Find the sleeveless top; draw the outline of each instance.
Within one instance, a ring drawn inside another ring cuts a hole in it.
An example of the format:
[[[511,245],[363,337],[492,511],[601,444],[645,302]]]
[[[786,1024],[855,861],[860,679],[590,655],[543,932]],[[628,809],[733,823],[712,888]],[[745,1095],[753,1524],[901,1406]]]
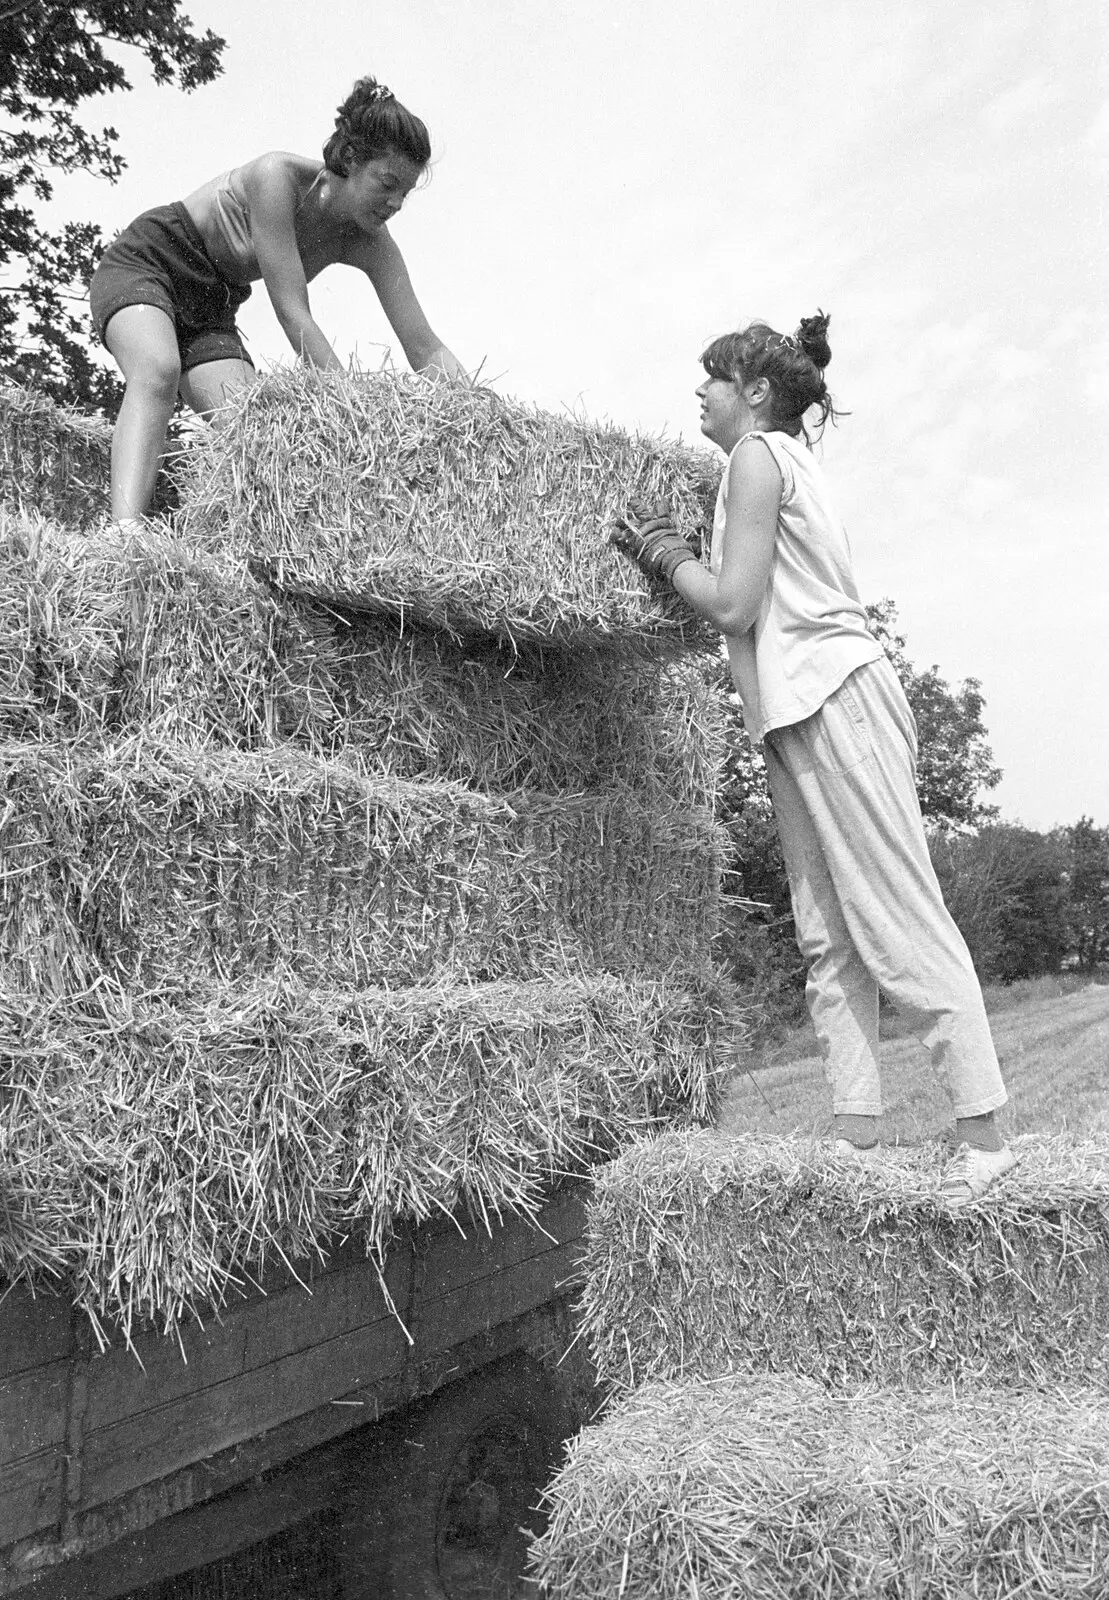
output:
[[[253,243],[248,206],[235,187],[234,182],[239,169],[232,169],[201,186],[196,192],[196,198],[202,197],[210,202],[208,211],[214,236],[210,240],[214,265],[234,282],[251,283],[261,277],[261,271]],[[297,206],[297,216],[316,186],[322,173],[323,168]]]
[[[884,656],[883,648],[867,629],[866,613],[854,581],[847,533],[833,508],[824,475],[807,447],[787,434],[752,432],[738,442],[725,468],[717,498],[709,566],[718,577],[722,563],[728,483],[736,452],[749,437],[759,439],[774,458],[784,484],[769,579],[753,626],[744,634],[725,637],[733,680],[742,703],[746,729],[759,742],[772,729],[801,721],[814,713],[857,667]]]
[[[195,197],[207,201],[210,236],[208,241],[214,264],[232,280],[246,283],[256,280],[261,273],[252,241],[248,207],[231,185],[238,169],[233,169],[202,185]]]

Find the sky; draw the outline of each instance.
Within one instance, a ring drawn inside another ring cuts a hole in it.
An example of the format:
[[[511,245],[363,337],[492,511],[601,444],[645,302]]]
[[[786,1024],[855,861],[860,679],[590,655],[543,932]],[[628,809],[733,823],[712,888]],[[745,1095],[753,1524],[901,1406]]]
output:
[[[95,217],[109,236],[145,208],[180,198],[211,176],[271,148],[317,155],[356,76],[373,72],[429,125],[434,153],[432,175],[391,227],[433,328],[464,364],[503,393],[542,407],[698,443],[698,357],[708,339],[756,315],[787,332],[818,306],[831,313],[829,387],[847,415],[818,448],[847,523],[864,600],[894,599],[912,661],[982,685],[990,744],[1005,777],[993,796],[1005,819],[1042,830],[1087,815],[1109,825],[1109,452],[1101,437],[1109,396],[1106,193],[1109,186],[1109,9],[1102,0],[902,0],[879,7],[860,0],[391,0],[187,0],[194,25],[226,37],[223,77],[191,95],[156,86],[132,55],[134,92],[105,100],[85,120],[115,126],[129,167],[115,187],[78,175],[58,187],[64,215]],[[366,365],[405,361],[364,277],[333,267],[311,285],[313,312],[337,351]],[[259,366],[292,359],[261,284],[239,319]]]

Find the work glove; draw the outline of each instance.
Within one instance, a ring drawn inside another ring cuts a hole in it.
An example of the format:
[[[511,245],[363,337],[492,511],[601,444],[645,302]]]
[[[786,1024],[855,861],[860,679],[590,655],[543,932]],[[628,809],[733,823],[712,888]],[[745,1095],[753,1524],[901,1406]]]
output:
[[[685,538],[676,530],[669,502],[665,501],[651,507],[642,501],[632,500],[626,516],[617,518],[609,539],[615,546],[634,560],[648,576],[662,578],[670,583],[677,568],[688,560],[700,561],[700,540],[695,535],[695,542]]]
[[[665,519],[673,522],[672,501],[667,497],[653,502],[643,497],[633,497],[628,503],[627,517],[640,527],[648,520],[657,519]],[[702,523],[687,539],[699,559],[702,555],[703,538],[711,531]]]

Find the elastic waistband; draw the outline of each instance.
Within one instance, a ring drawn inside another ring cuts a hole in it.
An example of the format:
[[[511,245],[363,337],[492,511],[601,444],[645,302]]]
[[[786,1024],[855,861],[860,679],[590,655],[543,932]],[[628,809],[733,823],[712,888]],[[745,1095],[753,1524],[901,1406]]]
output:
[[[184,202],[177,201],[171,203],[163,209],[169,212],[180,225],[192,245],[200,251],[211,263],[211,258],[208,252],[206,244]],[[212,262],[213,270],[218,272],[214,262]]]
[[[214,276],[225,281],[224,276],[209,254],[205,241],[184,203],[177,201],[150,208],[135,218],[109,246],[104,255],[109,256],[119,247],[126,252],[137,250],[141,253],[143,235],[151,230],[161,231],[177,241],[177,250],[184,246],[200,255]]]

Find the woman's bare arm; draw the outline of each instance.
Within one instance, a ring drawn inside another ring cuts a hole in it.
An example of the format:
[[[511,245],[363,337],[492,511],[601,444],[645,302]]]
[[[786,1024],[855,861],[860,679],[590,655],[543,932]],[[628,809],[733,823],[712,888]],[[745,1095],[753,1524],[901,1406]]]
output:
[[[295,352],[313,365],[324,370],[341,369],[342,364],[313,317],[308,296],[307,281],[296,235],[296,215],[301,196],[292,159],[277,152],[250,162],[240,177],[249,207],[251,236],[262,277],[280,324]]]
[[[465,376],[464,369],[431,328],[416,296],[402,254],[386,228],[382,227],[360,242],[348,259],[364,271],[375,289],[382,307],[410,365],[417,371],[440,371],[451,377]]]
[[[753,435],[742,441],[731,460],[721,570],[718,578],[695,562],[686,561],[674,571],[673,586],[689,604],[727,636],[743,635],[754,624],[767,587],[773,558],[783,486],[781,473],[769,450]]]

